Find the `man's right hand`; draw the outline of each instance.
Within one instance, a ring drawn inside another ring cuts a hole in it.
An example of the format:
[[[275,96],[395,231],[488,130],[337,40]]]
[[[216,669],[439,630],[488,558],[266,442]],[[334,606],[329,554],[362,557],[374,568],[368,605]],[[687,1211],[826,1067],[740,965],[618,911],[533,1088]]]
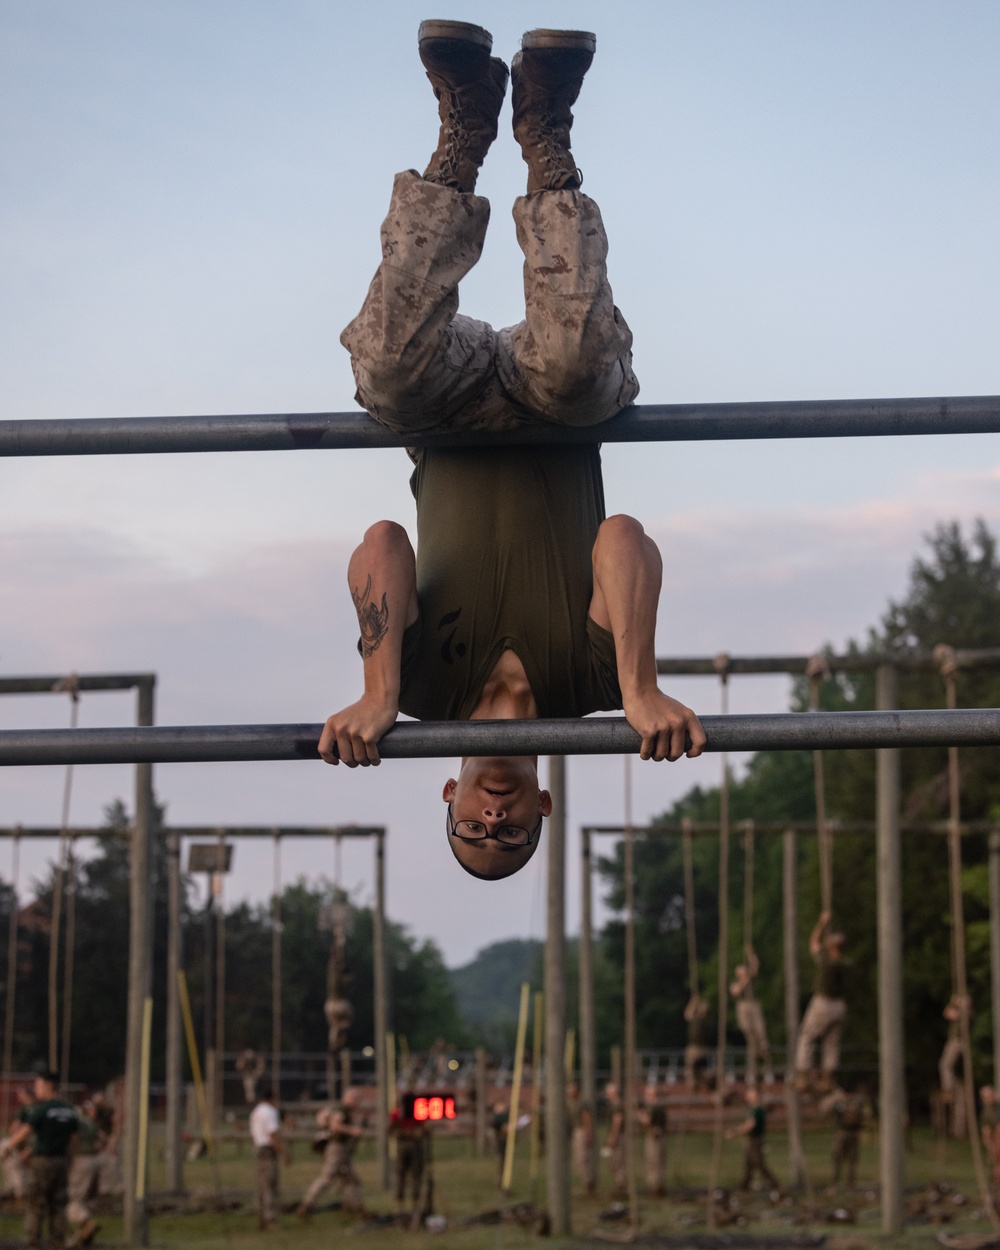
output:
[[[319,743],[319,754],[325,762],[335,765],[342,762],[349,767],[376,765],[380,763],[377,744],[380,739],[395,723],[399,705],[394,701],[386,701],[365,693],[360,700],[327,719]]]

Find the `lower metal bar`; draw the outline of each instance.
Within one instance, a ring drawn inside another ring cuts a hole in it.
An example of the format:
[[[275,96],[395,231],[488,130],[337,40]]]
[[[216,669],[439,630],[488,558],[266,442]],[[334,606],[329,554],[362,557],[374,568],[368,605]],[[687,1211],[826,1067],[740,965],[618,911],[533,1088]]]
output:
[[[86,764],[316,760],[320,724],[147,727],[62,730],[0,730],[0,766]],[[708,716],[701,718],[708,738],[707,750],[717,752],[990,745],[1000,745],[1000,709],[944,709],[923,711],[825,712]],[[433,758],[468,755],[590,754],[626,754],[639,751],[640,738],[623,717],[573,720],[527,720],[456,722],[400,722],[378,744],[384,759]]]
[[[572,444],[606,442],[686,441],[988,433],[1000,433],[1000,396],[947,397],[706,404],[632,405],[609,421],[583,428],[545,421],[513,432],[451,431],[445,435],[397,435],[362,412],[74,419],[0,420],[0,456],[80,455],[449,446],[485,446],[499,444]]]

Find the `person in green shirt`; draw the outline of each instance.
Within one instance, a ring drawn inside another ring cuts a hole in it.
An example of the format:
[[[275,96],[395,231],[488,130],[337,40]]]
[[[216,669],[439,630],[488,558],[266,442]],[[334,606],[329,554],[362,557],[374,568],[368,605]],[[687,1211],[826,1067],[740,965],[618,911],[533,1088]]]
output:
[[[730,1139],[740,1136],[746,1137],[743,1179],[740,1186],[741,1190],[749,1190],[755,1172],[759,1172],[766,1183],[770,1191],[780,1190],[780,1184],[767,1164],[764,1153],[764,1144],[766,1132],[767,1109],[762,1103],[757,1089],[753,1086],[749,1086],[746,1091],[747,1115],[743,1122],[725,1135]]]
[[[653,646],[662,569],[659,551],[635,518],[605,515],[599,448],[593,441],[559,447],[531,445],[532,429],[547,423],[591,427],[614,416],[637,395],[628,325],[613,302],[606,266],[607,242],[598,206],[582,192],[569,141],[572,110],[597,43],[589,31],[528,31],[512,64],[514,130],[528,168],[528,191],[513,207],[518,241],[524,255],[525,321],[504,331],[458,314],[458,285],[482,253],[490,204],[474,193],[476,174],[494,137],[509,75],[486,30],[468,23],[431,21],[420,25],[419,53],[438,100],[442,126],[439,145],[424,173],[399,173],[382,233],[382,260],[362,309],[341,337],[352,357],[358,400],[375,419],[404,435],[433,433],[452,443],[415,452],[416,553],[402,525],[383,520],[370,527],[349,563],[348,582],[359,620],[365,689],[360,699],[327,719],[318,748],[323,760],[353,767],[379,764],[378,741],[401,713],[421,719],[524,719],[581,716],[620,708],[640,737],[642,759],[671,760],[700,754],[706,737],[694,712],[658,689]],[[444,784],[449,846],[465,870],[482,879],[506,878],[533,855],[552,799],[538,784],[536,757],[463,759],[459,775]],[[500,433],[502,444],[482,449],[455,446],[468,429]]]
[[[57,1097],[59,1076],[42,1061],[34,1066],[34,1102],[24,1107],[8,1139],[5,1152],[16,1150],[33,1134],[34,1138],[30,1163],[30,1181],[25,1220],[28,1250],[40,1250],[43,1224],[47,1216],[50,1250],[62,1250],[65,1245],[68,1166],[78,1125],[76,1110],[68,1103]]]

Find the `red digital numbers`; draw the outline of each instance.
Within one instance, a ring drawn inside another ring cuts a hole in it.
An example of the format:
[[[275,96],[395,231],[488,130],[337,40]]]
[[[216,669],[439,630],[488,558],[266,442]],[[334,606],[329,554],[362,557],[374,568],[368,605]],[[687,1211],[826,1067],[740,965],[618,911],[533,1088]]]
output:
[[[427,1121],[454,1120],[456,1116],[455,1101],[453,1096],[434,1096],[415,1096],[413,1100],[412,1119],[420,1122]]]

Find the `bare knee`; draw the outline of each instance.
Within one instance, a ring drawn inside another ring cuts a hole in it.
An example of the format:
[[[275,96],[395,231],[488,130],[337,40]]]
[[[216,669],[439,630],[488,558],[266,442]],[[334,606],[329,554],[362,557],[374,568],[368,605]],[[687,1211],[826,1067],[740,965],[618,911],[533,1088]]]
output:
[[[634,518],[625,514],[616,514],[605,519],[599,527],[594,549],[594,558],[595,562],[602,558],[611,558],[618,559],[624,556],[639,557],[654,563],[657,568],[661,568],[661,560],[658,548],[645,532],[640,522]]]

